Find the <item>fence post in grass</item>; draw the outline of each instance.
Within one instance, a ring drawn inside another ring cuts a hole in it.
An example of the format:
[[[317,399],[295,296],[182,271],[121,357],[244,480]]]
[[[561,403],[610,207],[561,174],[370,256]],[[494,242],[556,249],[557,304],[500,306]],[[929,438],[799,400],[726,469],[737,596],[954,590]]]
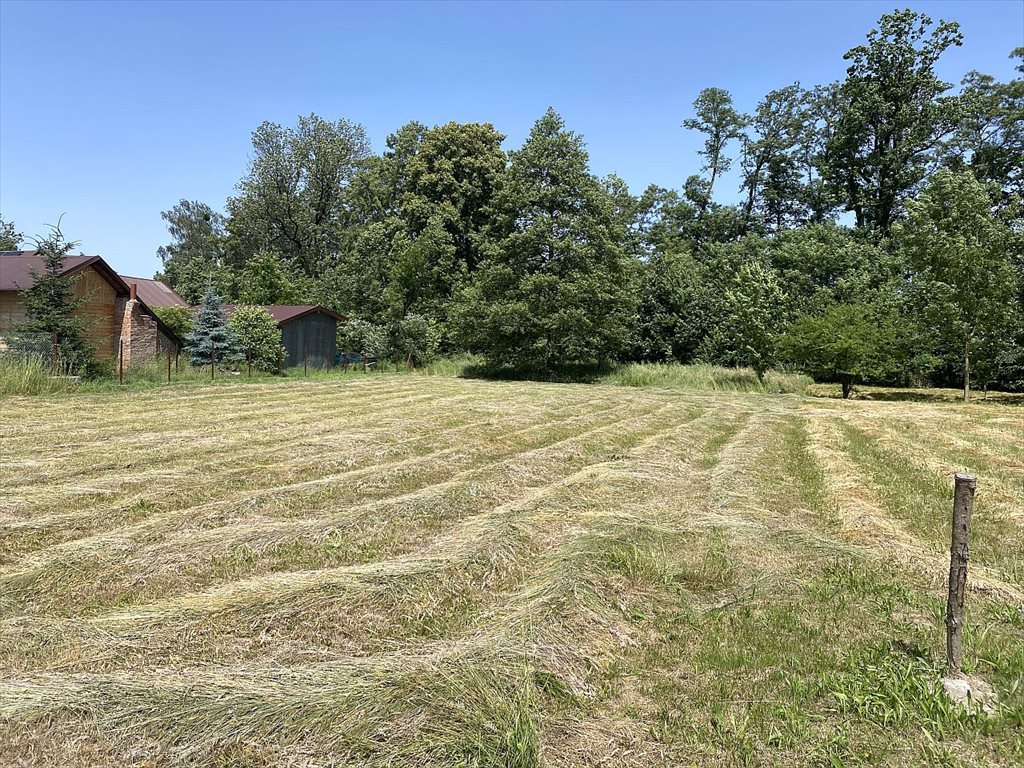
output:
[[[250,345],[247,349],[247,375],[251,380],[252,370],[252,350]]]
[[[59,352],[58,336],[57,332],[53,332],[51,336],[51,372],[53,376],[58,375],[59,368],[59,364],[58,360]]]
[[[119,340],[118,366],[119,368],[119,384],[123,384],[123,338]]]
[[[360,353],[360,357],[362,362],[362,372],[366,374],[367,368],[365,351]]]
[[[167,352],[167,380],[169,384],[171,381],[171,349],[168,345]]]
[[[215,380],[215,353],[214,342],[211,338],[210,350],[211,362],[211,381]]]
[[[284,355],[283,347],[278,346],[278,376],[283,375],[283,353]]]
[[[303,357],[304,363],[304,376],[308,376],[308,342],[304,342],[304,353]]]
[[[955,477],[955,489],[954,493],[947,609],[946,615],[948,671],[952,675],[961,674],[963,617],[969,554],[968,536],[973,507],[974,496],[977,484],[975,475],[957,473]]]

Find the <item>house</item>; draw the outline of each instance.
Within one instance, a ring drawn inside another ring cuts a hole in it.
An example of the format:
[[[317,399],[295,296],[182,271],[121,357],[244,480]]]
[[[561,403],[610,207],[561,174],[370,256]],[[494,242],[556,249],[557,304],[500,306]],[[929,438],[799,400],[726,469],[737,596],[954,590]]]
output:
[[[335,361],[337,322],[347,320],[341,315],[321,306],[313,305],[266,305],[262,307],[269,312],[276,322],[282,333],[282,344],[285,349],[284,367],[294,367],[306,364],[310,367],[319,368],[330,368]],[[224,305],[224,311],[228,316],[234,310],[235,305]]]
[[[170,352],[177,353],[183,342],[156,315],[153,310],[139,294],[137,285],[128,283],[99,256],[65,256],[62,275],[74,279],[73,293],[82,303],[75,313],[85,321],[86,336],[93,345],[99,358],[114,359],[122,353],[124,365],[145,361]],[[35,251],[0,251],[0,348],[7,346],[3,339],[17,333],[17,328],[27,320],[23,293],[34,284],[34,273],[45,272],[44,258]]]

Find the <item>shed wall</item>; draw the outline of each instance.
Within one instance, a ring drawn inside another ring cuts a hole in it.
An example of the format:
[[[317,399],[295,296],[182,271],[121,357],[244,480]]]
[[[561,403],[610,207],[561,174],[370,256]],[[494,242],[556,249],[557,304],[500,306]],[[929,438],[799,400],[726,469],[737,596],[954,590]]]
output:
[[[331,316],[317,312],[288,321],[281,325],[282,343],[286,350],[285,367],[303,366],[304,353],[308,350],[308,365],[314,368],[326,368],[333,365],[336,349],[336,320]]]

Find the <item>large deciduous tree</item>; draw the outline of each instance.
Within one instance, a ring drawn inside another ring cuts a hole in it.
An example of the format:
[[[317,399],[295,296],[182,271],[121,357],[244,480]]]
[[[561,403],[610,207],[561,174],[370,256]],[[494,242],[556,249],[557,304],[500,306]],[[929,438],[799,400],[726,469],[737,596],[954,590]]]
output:
[[[969,171],[941,170],[935,174],[917,200],[908,202],[908,220],[897,230],[914,273],[913,286],[923,312],[939,341],[951,348],[947,354],[959,359],[963,372],[963,391],[965,402],[969,397],[973,357],[987,341],[1010,337],[1017,299],[1016,274],[1009,257],[1011,234],[1007,226],[994,216],[988,191]],[[987,359],[993,356],[986,348],[980,351]]]
[[[497,220],[490,232],[488,254],[463,293],[458,315],[462,338],[470,348],[483,352],[493,364],[552,369],[564,365],[591,365],[614,358],[628,343],[635,313],[634,268],[622,247],[626,234],[606,191],[589,170],[588,157],[581,136],[565,129],[562,118],[551,109],[536,123],[523,147],[514,153],[495,200]]]
[[[851,63],[838,92],[839,116],[823,157],[823,175],[843,193],[846,208],[855,214],[857,224],[887,235],[901,210],[906,195],[919,184],[936,158],[936,151],[958,123],[958,99],[943,96],[952,86],[938,78],[934,68],[945,49],[962,44],[958,24],[941,20],[934,28],[931,18],[907,9],[883,16],[867,37],[867,43],[853,48],[843,57]]]
[[[232,246],[242,262],[262,249],[270,249],[282,255],[302,274],[312,276],[334,260],[346,239],[353,209],[348,191],[353,178],[366,163],[371,150],[363,127],[343,119],[331,122],[312,114],[299,118],[296,127],[285,127],[268,121],[260,125],[252,135],[253,153],[248,172],[238,185],[238,194],[228,201],[231,223]]]
[[[682,125],[688,129],[698,131],[705,134],[704,148],[699,152],[704,159],[703,169],[708,175],[706,198],[702,212],[711,200],[716,179],[731,167],[731,158],[725,153],[729,142],[740,138],[749,119],[735,110],[732,97],[727,90],[716,88],[707,88],[702,90],[693,104],[695,116],[684,120]]]
[[[198,303],[211,282],[221,292],[230,292],[232,277],[225,261],[226,246],[225,217],[204,203],[182,199],[169,210],[162,212],[161,217],[165,220],[172,239],[171,243],[158,249],[157,253],[164,267],[156,277],[166,282],[190,304]]]

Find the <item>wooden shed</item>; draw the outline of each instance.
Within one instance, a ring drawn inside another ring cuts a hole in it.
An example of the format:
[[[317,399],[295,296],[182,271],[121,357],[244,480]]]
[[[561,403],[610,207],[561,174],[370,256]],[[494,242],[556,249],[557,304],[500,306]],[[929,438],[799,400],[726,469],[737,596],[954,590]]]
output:
[[[312,305],[265,305],[264,308],[272,315],[282,333],[282,344],[285,349],[284,367],[295,367],[304,365],[305,360],[310,368],[328,368],[333,366],[336,353],[336,335],[338,321],[344,322],[347,318],[322,306]],[[224,312],[229,315],[233,310],[235,305],[224,305]]]

